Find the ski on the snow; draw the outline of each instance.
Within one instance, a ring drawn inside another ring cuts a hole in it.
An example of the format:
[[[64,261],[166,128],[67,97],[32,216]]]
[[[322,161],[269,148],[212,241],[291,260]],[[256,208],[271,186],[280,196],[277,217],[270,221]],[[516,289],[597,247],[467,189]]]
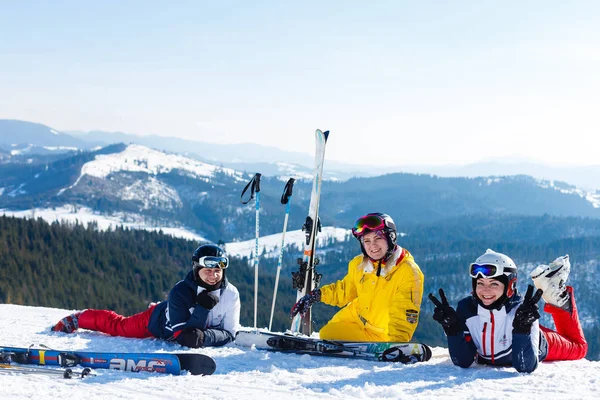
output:
[[[0,346],[0,352],[14,354],[13,360],[20,364],[26,364],[56,366],[67,368],[77,366],[94,369],[110,369],[137,372],[143,371],[179,375],[184,371],[188,371],[191,375],[211,375],[216,369],[216,362],[210,357],[202,354],[192,353],[131,353],[115,352],[71,351],[63,351],[46,348],[30,348],[7,347]]]
[[[431,348],[423,343],[415,342],[353,342],[324,340],[291,334],[284,334],[261,331],[238,331],[235,343],[241,346],[274,351],[335,357],[352,358],[375,361],[390,362],[400,362],[406,364],[428,361],[432,355]]]
[[[15,364],[20,360],[24,360],[24,358],[16,353],[7,351],[0,351],[0,373],[36,374],[37,375],[48,375],[59,376],[66,379],[70,379],[74,377],[83,378],[92,375],[90,368],[77,369],[67,368],[50,368],[26,365]]]
[[[74,370],[70,368],[63,369],[59,369],[39,367],[35,367],[10,364],[4,364],[0,363],[0,373],[34,374],[37,375],[47,375],[58,376],[66,379],[77,378],[84,378],[92,375],[90,368],[85,368],[81,370]]]
[[[302,228],[306,236],[303,257],[298,259],[299,267],[298,271],[292,273],[293,288],[297,290],[297,300],[319,286],[321,275],[317,273],[315,268],[318,263],[318,260],[315,255],[316,243],[316,237],[321,227],[318,215],[322,181],[322,175],[326,144],[329,135],[329,131],[322,132],[318,128],[315,133],[316,145],[314,175],[308,216]],[[290,330],[293,332],[298,332],[309,336],[312,332],[311,317],[311,311],[309,310],[303,315],[298,314],[293,318]]]

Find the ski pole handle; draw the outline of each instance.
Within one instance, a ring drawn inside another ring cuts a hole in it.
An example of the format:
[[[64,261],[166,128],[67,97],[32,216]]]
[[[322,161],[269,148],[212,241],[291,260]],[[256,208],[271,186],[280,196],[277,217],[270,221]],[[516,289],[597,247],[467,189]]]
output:
[[[293,190],[293,187],[295,180],[294,178],[290,178],[286,184],[281,198],[281,204],[285,205],[288,204],[290,198],[291,198]]]
[[[241,194],[241,199],[240,199],[243,204],[247,204],[248,203],[254,198],[255,193],[259,194],[260,190],[260,183],[261,175],[260,173],[256,173],[244,188]],[[244,201],[243,199],[244,195],[249,188],[250,190],[250,197],[248,200]]]

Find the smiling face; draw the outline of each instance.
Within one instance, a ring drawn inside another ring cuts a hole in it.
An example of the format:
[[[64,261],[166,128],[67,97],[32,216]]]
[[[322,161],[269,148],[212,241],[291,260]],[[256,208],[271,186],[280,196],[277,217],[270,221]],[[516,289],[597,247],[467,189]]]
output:
[[[218,284],[223,278],[223,270],[219,268],[201,268],[198,270],[198,274],[201,280],[207,284],[213,286]]]
[[[375,260],[379,260],[383,258],[387,252],[389,247],[386,239],[382,231],[378,231],[376,232],[369,232],[365,234],[361,238],[363,246],[367,254],[371,259]]]
[[[490,305],[503,296],[505,287],[503,283],[497,280],[488,278],[478,278],[476,282],[476,294],[479,299],[483,305],[488,306]]]

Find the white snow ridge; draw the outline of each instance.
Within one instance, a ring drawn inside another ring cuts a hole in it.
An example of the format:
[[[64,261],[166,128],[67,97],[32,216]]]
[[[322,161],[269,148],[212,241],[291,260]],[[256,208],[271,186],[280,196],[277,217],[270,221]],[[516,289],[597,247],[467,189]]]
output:
[[[83,379],[66,379],[50,375],[0,374],[1,399],[157,399],[254,399],[259,400],[308,399],[454,399],[591,399],[600,397],[600,362],[583,360],[543,363],[532,374],[521,374],[510,368],[497,368],[477,365],[465,370],[453,365],[444,348],[433,348],[433,358],[428,362],[409,365],[280,353],[244,348],[231,344],[219,348],[189,349],[187,351],[207,354],[216,360],[217,370],[212,376],[194,376],[187,374],[176,376],[142,372],[136,373],[113,370],[94,370],[95,375]],[[109,352],[157,352],[186,350],[177,345],[159,340],[110,337],[101,333],[82,330],[74,334],[54,333],[49,331],[50,326],[73,310],[68,310],[0,304],[0,335],[3,346],[26,347],[32,344],[44,344],[52,348],[63,350],[91,350]]]

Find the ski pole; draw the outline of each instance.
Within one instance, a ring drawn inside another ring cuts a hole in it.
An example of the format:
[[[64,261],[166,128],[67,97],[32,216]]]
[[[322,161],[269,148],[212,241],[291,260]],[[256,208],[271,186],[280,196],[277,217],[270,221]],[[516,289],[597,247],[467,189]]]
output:
[[[256,212],[255,239],[254,264],[255,270],[254,300],[254,329],[257,329],[257,315],[258,293],[258,273],[259,229],[260,192],[260,182],[261,174],[257,172],[246,186],[242,192],[241,197],[242,204],[246,204],[254,198],[254,194],[256,194],[255,206]],[[248,188],[250,188],[250,198],[244,202],[243,197]]]
[[[295,178],[290,178],[284,187],[284,191],[281,198],[281,204],[286,205],[284,222],[282,234],[281,245],[276,275],[273,298],[271,311],[269,325],[269,331],[271,331],[275,305],[281,268],[282,268],[282,262],[284,250],[285,237],[289,214],[290,212],[290,202],[292,194],[293,185],[295,181]]]

